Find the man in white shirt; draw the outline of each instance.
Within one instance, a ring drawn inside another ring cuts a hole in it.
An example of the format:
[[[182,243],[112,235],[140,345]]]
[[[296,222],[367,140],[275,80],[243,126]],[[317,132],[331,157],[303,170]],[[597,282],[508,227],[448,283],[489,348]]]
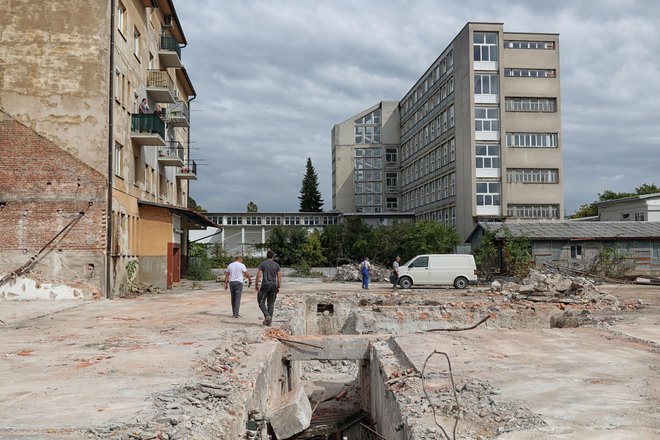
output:
[[[247,271],[246,267],[243,263],[243,255],[239,255],[235,257],[235,261],[229,264],[226,271],[224,286],[226,291],[229,286],[231,297],[232,312],[234,318],[240,318],[239,314],[240,304],[244,282],[244,278],[248,278],[248,288],[251,284],[251,277]]]

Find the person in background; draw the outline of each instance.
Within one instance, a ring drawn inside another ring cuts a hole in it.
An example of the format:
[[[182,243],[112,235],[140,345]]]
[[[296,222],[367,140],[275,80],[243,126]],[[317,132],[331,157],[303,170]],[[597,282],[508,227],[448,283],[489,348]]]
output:
[[[393,288],[398,288],[399,269],[400,265],[400,258],[401,257],[397,256],[394,261],[392,265],[392,270],[391,281],[393,285]]]
[[[367,257],[364,257],[364,259],[360,265],[360,271],[362,275],[362,288],[368,290],[370,271],[371,273],[371,266]]]
[[[139,106],[139,113],[142,114],[150,114],[151,112],[151,110],[149,106],[146,98],[143,98]]]
[[[258,268],[255,284],[257,295],[258,305],[264,316],[263,325],[270,326],[274,315],[274,306],[277,294],[280,289],[282,277],[282,273],[279,264],[274,261],[274,252],[269,250],[267,253],[267,259],[261,262]]]
[[[243,263],[243,256],[238,254],[233,262],[228,265],[225,276],[224,287],[226,291],[229,286],[231,297],[232,314],[234,318],[240,318],[239,312],[240,308],[240,304],[244,282],[244,278],[248,278],[248,288],[251,284],[251,277],[247,271],[246,267]]]

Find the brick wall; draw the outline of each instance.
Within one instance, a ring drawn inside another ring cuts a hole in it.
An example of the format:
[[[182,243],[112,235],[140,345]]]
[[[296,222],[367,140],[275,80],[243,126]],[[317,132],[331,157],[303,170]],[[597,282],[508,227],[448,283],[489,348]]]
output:
[[[106,204],[107,178],[31,129],[0,112],[0,229],[2,236],[0,243],[0,276],[18,268],[25,263],[83,211],[83,216],[45,250],[27,276],[42,283],[65,284],[85,291],[85,296],[99,295],[103,289],[104,254],[106,239]]]

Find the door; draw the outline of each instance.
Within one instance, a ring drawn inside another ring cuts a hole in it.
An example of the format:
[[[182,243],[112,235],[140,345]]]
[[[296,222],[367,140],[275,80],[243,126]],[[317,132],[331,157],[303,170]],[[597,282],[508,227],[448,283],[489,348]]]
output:
[[[167,268],[167,289],[170,289],[174,283],[179,283],[181,275],[181,260],[180,245],[175,243],[168,243]]]
[[[429,256],[419,256],[408,265],[408,274],[413,278],[413,284],[417,285],[422,284],[427,284],[429,281]]]

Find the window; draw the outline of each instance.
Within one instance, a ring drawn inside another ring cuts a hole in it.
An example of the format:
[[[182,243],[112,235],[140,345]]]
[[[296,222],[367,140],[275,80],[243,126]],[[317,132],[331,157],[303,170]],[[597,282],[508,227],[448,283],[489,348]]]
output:
[[[358,144],[367,143],[365,144],[374,143],[381,143],[381,109],[378,109],[354,121],[355,133],[355,143]]]
[[[119,177],[122,177],[123,159],[123,146],[119,143],[115,141],[114,158],[114,174]]]
[[[456,177],[455,173],[451,173],[450,176],[450,196],[452,196],[456,195]]]
[[[523,112],[556,112],[556,98],[515,98],[507,97],[505,100],[505,107],[506,111]]]
[[[249,216],[247,217],[246,218],[246,224],[249,225],[260,225],[262,220],[260,216]]]
[[[392,163],[396,164],[398,159],[397,157],[398,155],[398,150],[395,148],[387,148],[386,151],[386,162],[388,163]]]
[[[499,94],[499,82],[498,75],[494,74],[475,74],[474,78],[474,82],[475,94]]]
[[[548,41],[534,41],[512,40],[504,40],[504,47],[508,49],[554,49],[555,47],[554,42]]]
[[[511,68],[504,68],[504,75],[508,77],[518,77],[541,78],[554,78],[556,75],[556,71],[553,69],[533,69]]]
[[[501,184],[498,182],[479,182],[476,184],[477,202],[477,206],[500,206]]]
[[[495,107],[475,107],[475,131],[499,131],[499,109]]]
[[[660,243],[656,242],[655,242],[653,243],[652,244],[652,258],[655,259],[660,259]]]
[[[427,256],[422,256],[424,257],[419,257],[414,260],[409,266],[410,267],[419,267],[424,268],[428,267],[429,257]]]
[[[284,225],[300,225],[300,218],[296,216],[285,216],[284,219]]]
[[[455,156],[456,150],[455,143],[455,139],[454,140],[453,138],[448,141],[450,153],[449,160],[451,162],[455,161]]]
[[[474,51],[474,61],[498,61],[497,44],[497,33],[486,33],[474,32],[474,39],[473,47]]]
[[[512,218],[529,219],[559,219],[559,205],[549,205],[551,204],[543,205],[521,204],[519,205],[511,204],[507,206],[507,215]]]
[[[638,212],[634,213],[635,221],[645,221],[645,213],[641,212],[642,213]]]
[[[581,259],[582,257],[582,246],[580,245],[571,245],[570,247],[571,255],[571,259]]]
[[[507,183],[558,183],[558,169],[507,169]]]
[[[238,216],[228,216],[227,219],[227,224],[230,225],[240,225],[244,222],[241,221],[243,220],[242,217]]]
[[[265,224],[268,225],[281,225],[281,217],[275,216],[266,216],[265,219]]]
[[[122,90],[121,89],[123,85],[122,82],[122,77],[120,69],[117,67],[115,67],[114,86],[113,84],[114,90],[114,96],[117,102],[120,103],[121,101],[122,94]]]
[[[386,198],[386,208],[390,210],[397,210],[398,208],[398,201],[396,197],[390,197]]]
[[[558,145],[558,135],[555,133],[506,133],[506,141],[508,147],[528,147],[551,148],[556,148]]]
[[[448,110],[449,117],[448,115],[449,123],[449,128],[454,127],[455,123],[455,110],[454,105],[451,105]]]
[[[386,173],[386,186],[388,190],[392,190],[390,189],[396,190],[397,186],[398,186],[397,177],[397,173]]]
[[[500,166],[500,145],[476,145],[476,168],[481,169],[492,169],[490,168],[498,169]]]
[[[122,3],[118,1],[116,18],[117,24],[117,28],[123,36],[124,32],[125,34],[126,26],[126,9]]]
[[[140,33],[137,28],[136,26],[134,29],[134,40],[133,44],[134,54],[137,59],[140,60],[140,51],[141,47],[140,42]]]

